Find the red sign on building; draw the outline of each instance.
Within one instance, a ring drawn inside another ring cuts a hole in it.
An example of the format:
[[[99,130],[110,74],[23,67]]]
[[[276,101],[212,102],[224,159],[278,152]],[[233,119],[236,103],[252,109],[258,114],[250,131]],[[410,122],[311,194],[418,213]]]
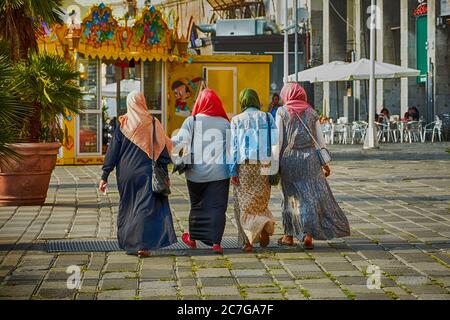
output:
[[[413,12],[413,16],[416,17],[424,15],[426,15],[428,11],[428,8],[426,0],[419,0],[419,4],[415,10]]]

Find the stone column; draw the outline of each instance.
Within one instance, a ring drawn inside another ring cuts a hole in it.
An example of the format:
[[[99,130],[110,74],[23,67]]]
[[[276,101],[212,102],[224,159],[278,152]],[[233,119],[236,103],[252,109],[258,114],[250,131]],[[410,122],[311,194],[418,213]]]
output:
[[[384,62],[384,36],[385,32],[384,23],[384,0],[377,0],[377,8],[378,6],[377,12],[378,16],[377,17],[377,27],[380,27],[376,31],[376,61],[380,62]],[[383,81],[384,80],[380,79],[376,81],[376,112],[379,113],[384,103],[383,101],[384,97],[383,93],[384,89]]]
[[[330,30],[330,9],[329,0],[323,0],[323,41],[322,45],[323,49],[323,64],[330,63],[330,40],[329,36]],[[329,116],[330,106],[330,83],[326,81],[323,85],[323,111],[325,115]]]
[[[400,0],[400,36],[401,38],[400,51],[401,67],[409,67],[409,36],[409,20],[410,12],[408,4],[410,2],[407,0]],[[407,78],[401,78],[401,97],[400,118],[408,111],[409,79]]]

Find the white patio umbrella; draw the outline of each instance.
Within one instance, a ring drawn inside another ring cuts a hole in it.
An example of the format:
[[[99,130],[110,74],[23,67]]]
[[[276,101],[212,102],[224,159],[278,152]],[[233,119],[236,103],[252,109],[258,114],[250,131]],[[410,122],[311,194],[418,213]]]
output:
[[[341,61],[335,61],[323,65],[308,69],[304,70],[305,71],[298,72],[298,80],[301,82],[318,82],[333,81],[337,80],[325,80],[330,74],[334,74],[341,68],[349,64],[345,62]],[[295,74],[288,75],[288,81],[295,81]]]
[[[298,73],[298,77],[299,81],[318,82],[352,81],[357,80],[369,80],[370,74],[370,60],[366,59],[361,59],[351,63],[346,63],[341,61],[337,61],[322,65],[314,68],[308,69]],[[419,70],[403,67],[397,65],[375,61],[375,79],[390,79],[408,77],[414,77],[419,75]],[[295,81],[295,74],[288,77],[289,81]]]
[[[135,90],[140,91],[140,82],[139,80],[129,79],[124,79],[120,81],[120,90],[121,96],[125,96],[130,92]],[[117,84],[115,81],[114,83],[110,83],[102,87],[101,91],[102,97],[107,98],[116,98],[117,88]],[[95,93],[96,88],[94,88],[90,90],[90,92]]]

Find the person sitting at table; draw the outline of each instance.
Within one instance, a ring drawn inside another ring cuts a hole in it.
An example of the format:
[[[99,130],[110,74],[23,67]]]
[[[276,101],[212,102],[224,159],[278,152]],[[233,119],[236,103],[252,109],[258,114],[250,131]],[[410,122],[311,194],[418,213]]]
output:
[[[411,116],[410,116],[409,112],[405,112],[404,116],[402,120],[403,122],[407,122],[412,120]]]
[[[409,107],[408,112],[410,117],[410,121],[419,121],[420,115],[418,110],[417,107],[413,106],[411,107]]]
[[[379,116],[380,118],[380,122],[388,122],[390,119],[390,114],[389,110],[385,107],[384,106],[380,112]]]

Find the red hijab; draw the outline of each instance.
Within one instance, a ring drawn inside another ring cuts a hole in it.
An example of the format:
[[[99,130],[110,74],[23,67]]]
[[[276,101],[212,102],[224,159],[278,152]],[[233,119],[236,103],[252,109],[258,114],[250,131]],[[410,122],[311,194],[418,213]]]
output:
[[[282,89],[280,95],[284,102],[285,107],[286,107],[290,114],[298,113],[300,116],[303,112],[309,108],[313,108],[307,103],[307,96],[306,92],[302,86],[297,83],[286,83]]]
[[[217,116],[222,117],[229,121],[229,119],[224,109],[221,101],[217,94],[211,89],[205,89],[200,92],[197,98],[193,108],[192,115],[194,116],[198,114],[203,114],[209,116]]]

